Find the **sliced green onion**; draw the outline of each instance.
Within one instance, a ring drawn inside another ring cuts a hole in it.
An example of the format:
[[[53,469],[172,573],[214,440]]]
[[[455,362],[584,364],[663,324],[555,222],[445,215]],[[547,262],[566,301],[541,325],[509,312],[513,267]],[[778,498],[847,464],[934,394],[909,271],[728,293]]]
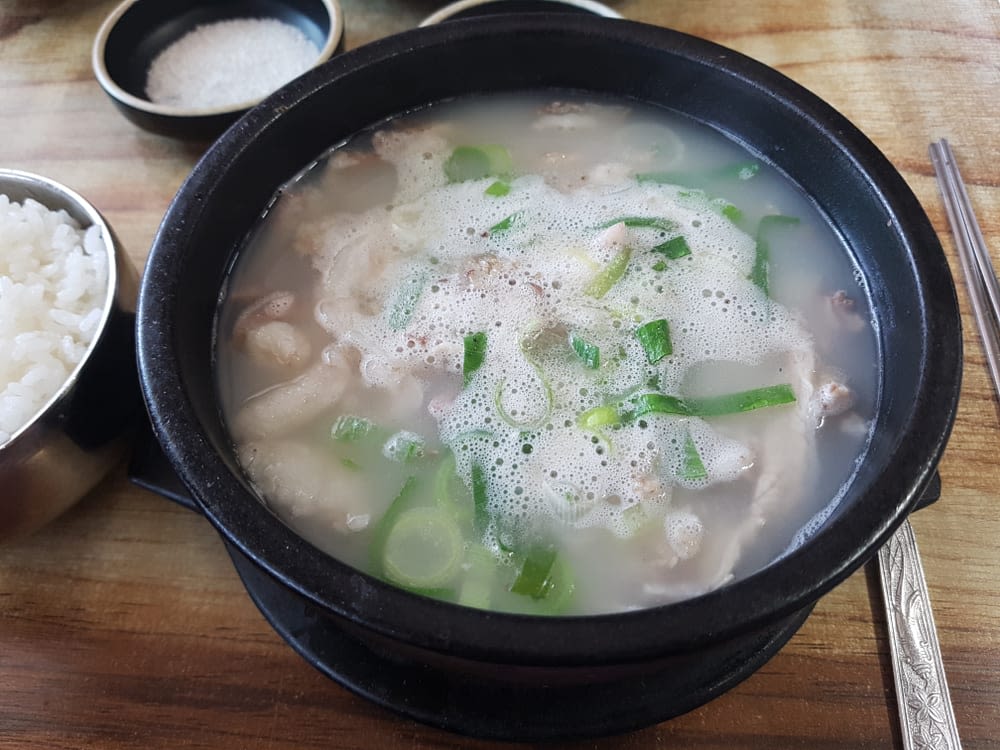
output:
[[[574,577],[570,568],[563,558],[551,544],[536,543],[523,552],[514,552],[515,558],[521,559],[517,574],[509,590],[513,593],[523,596],[530,602],[529,613],[554,615],[564,612],[568,607],[575,589]]]
[[[471,469],[471,478],[474,509],[474,526],[477,533],[484,533],[489,523],[489,516],[487,486],[485,471],[479,463],[473,462]]]
[[[473,375],[483,364],[485,357],[487,345],[487,336],[485,332],[478,332],[464,336],[463,375],[463,385],[467,386],[471,380]]]
[[[690,248],[684,237],[680,235],[671,239],[652,248],[652,251],[664,255],[670,259],[678,259],[691,254]]]
[[[494,197],[502,197],[508,195],[510,191],[510,184],[504,181],[495,181],[484,190],[484,194]]]
[[[516,553],[518,543],[523,533],[517,521],[506,515],[501,515],[494,520],[494,529],[493,540],[502,552],[512,555]]]
[[[793,226],[799,224],[799,219],[795,217],[782,215],[770,215],[762,217],[758,225],[756,236],[756,248],[754,265],[748,277],[766,295],[770,294],[769,285],[770,240],[773,231],[780,228]]]
[[[341,458],[340,462],[342,466],[352,471],[358,471],[362,468],[358,463],[353,460],[349,458]]]
[[[678,185],[687,183],[685,174],[662,171],[652,172],[637,173],[635,176],[636,181],[640,183],[665,184]]]
[[[484,429],[472,429],[457,435],[450,443],[453,450],[468,450],[468,445],[474,441],[496,441],[496,436],[494,433]]]
[[[624,274],[631,256],[631,248],[623,248],[606,267],[596,274],[593,278],[583,289],[583,293],[588,296],[599,299],[606,295],[611,288]]]
[[[443,165],[445,174],[450,182],[459,182],[486,177],[490,174],[490,163],[489,156],[480,148],[468,146],[460,146],[455,149]]]
[[[395,296],[388,309],[388,320],[390,327],[394,330],[401,330],[407,326],[426,283],[426,277],[422,274],[416,274],[405,281],[397,290]]]
[[[470,499],[468,491],[456,472],[456,462],[454,454],[449,452],[442,460],[435,475],[433,484],[434,498],[436,506],[447,512],[460,524],[464,526],[474,521],[474,506]]]
[[[695,481],[707,478],[707,472],[694,442],[688,430],[685,434],[682,462],[679,473],[680,479]]]
[[[510,589],[514,593],[529,596],[534,599],[545,599],[552,589],[551,572],[558,553],[555,548],[549,545],[536,545],[529,549],[522,563],[519,571]]]
[[[382,452],[386,458],[399,462],[406,463],[422,458],[425,454],[425,442],[423,438],[415,433],[403,430],[391,435],[383,445]]]
[[[646,393],[628,399],[627,406],[631,407],[623,416],[630,422],[649,414],[668,414],[682,416],[692,416],[693,413],[687,403],[676,397],[660,393]]]
[[[585,411],[577,417],[577,425],[582,429],[593,432],[599,432],[604,427],[617,425],[621,423],[621,417],[615,405],[600,405]]]
[[[591,344],[582,338],[574,334],[571,334],[570,341],[573,350],[588,369],[598,369],[600,366],[600,349],[595,345]]]
[[[727,203],[721,207],[721,214],[735,224],[742,220],[743,216],[743,211],[731,203]]]
[[[501,234],[509,230],[520,217],[523,212],[519,211],[506,217],[489,228],[490,235],[496,235]]]
[[[657,229],[663,231],[671,231],[676,229],[677,223],[671,220],[658,217],[626,216],[622,216],[604,222],[598,225],[596,229],[606,229],[617,224],[622,223],[627,227],[634,228],[648,228]]]
[[[693,415],[706,417],[732,414],[795,402],[796,398],[793,390],[789,384],[780,384],[712,397],[696,398],[687,399],[685,403]]]
[[[623,510],[620,515],[618,521],[621,525],[617,527],[618,533],[622,533],[625,538],[630,538],[641,532],[644,528],[648,529],[652,527],[655,512],[650,508],[651,503],[639,502]],[[658,518],[662,521],[662,515]]]
[[[438,470],[435,476],[434,491],[435,500],[439,506],[447,508],[452,506],[454,497],[453,488],[453,484],[457,478],[456,471],[456,461],[453,453],[448,452],[439,465]]]
[[[666,263],[662,261],[657,261],[651,266],[652,270],[657,271],[655,272],[660,272],[664,271],[667,267]]]
[[[361,417],[350,415],[341,415],[336,420],[331,429],[331,436],[338,441],[351,442],[362,439],[370,433],[374,427],[371,421]]]
[[[665,319],[657,319],[646,323],[640,326],[635,330],[635,334],[646,354],[648,364],[655,364],[672,353],[672,343],[670,338],[669,325]]]
[[[545,405],[541,414],[524,419],[517,419],[510,413],[504,405],[504,395],[507,385],[506,379],[501,380],[497,387],[494,399],[495,408],[502,419],[510,426],[520,430],[532,430],[540,428],[551,414],[553,406],[553,393],[552,388],[541,366],[537,360],[533,350],[533,345],[538,342],[537,330],[533,333],[529,333],[523,337],[519,343],[521,351],[527,361],[532,367],[542,388]]]
[[[667,184],[688,186],[695,185],[700,185],[720,179],[737,179],[743,181],[748,180],[755,176],[760,170],[760,164],[755,162],[728,164],[701,174],[677,172],[650,172],[636,174],[636,180],[641,183]]]
[[[510,413],[504,405],[504,393],[507,385],[506,380],[501,380],[497,388],[494,399],[494,405],[503,421],[513,428],[524,430],[538,429],[548,418],[553,408],[553,393],[550,385],[543,376],[538,366],[533,362],[544,392],[545,402],[545,407],[542,413],[536,416],[523,419],[517,419]]]
[[[373,527],[369,551],[370,566],[377,575],[384,575],[383,561],[386,538],[399,517],[403,512],[414,506],[417,501],[420,485],[416,478],[411,476],[404,483],[399,492],[380,519]]]
[[[564,555],[558,555],[552,564],[549,575],[547,592],[543,600],[534,600],[536,607],[536,611],[541,614],[552,615],[564,614],[570,606],[575,589],[575,579],[572,570],[566,561]]]
[[[383,549],[382,568],[387,579],[399,585],[412,589],[424,590],[441,588],[451,582],[460,570],[464,543],[461,532],[456,523],[447,513],[436,507],[418,507],[403,511],[396,519],[386,536]]]
[[[796,400],[794,392],[789,384],[779,384],[719,396],[683,399],[658,392],[646,392],[614,403],[597,406],[583,412],[577,418],[577,425],[582,429],[598,433],[600,428],[625,423],[632,423],[649,414],[661,414],[685,417],[708,417],[730,415],[790,403]]]
[[[458,146],[452,153],[444,165],[444,172],[450,182],[460,182],[485,178],[490,176],[494,177],[508,175],[512,172],[513,164],[509,153],[505,147],[493,143],[480,146]]]
[[[472,545],[467,551],[465,564],[466,572],[461,585],[458,598],[458,603],[465,606],[483,609],[491,608],[493,583],[496,576],[497,562],[493,554],[487,549],[480,545]]]
[[[605,404],[591,408],[578,415],[576,423],[579,428],[594,435],[605,442],[609,451],[613,451],[613,445],[611,440],[605,432],[603,428],[614,427],[622,423],[622,418],[617,405]]]

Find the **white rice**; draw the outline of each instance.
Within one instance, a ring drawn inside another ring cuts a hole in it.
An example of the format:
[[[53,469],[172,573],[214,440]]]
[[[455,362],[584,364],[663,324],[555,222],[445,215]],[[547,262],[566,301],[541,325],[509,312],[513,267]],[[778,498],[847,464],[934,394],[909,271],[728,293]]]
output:
[[[0,446],[31,420],[66,381],[84,356],[100,325],[108,282],[107,250],[99,228],[94,225],[85,231],[63,210],[52,211],[30,198],[19,204],[0,192]]]

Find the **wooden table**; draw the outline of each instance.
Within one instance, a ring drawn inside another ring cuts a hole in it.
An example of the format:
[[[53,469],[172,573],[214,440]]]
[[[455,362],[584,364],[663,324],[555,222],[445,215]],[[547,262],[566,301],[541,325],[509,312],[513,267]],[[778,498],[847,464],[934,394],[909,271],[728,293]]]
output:
[[[122,466],[76,507],[33,537],[0,547],[0,748],[139,748],[489,747],[402,719],[347,692],[312,669],[273,633],[246,595],[218,538],[203,518],[131,484]],[[955,147],[989,244],[1000,249],[1000,7],[995,0],[759,0],[745,3],[717,0],[623,0],[611,4],[628,18],[674,27],[733,47],[781,70],[837,107],[875,141],[908,180],[938,230],[956,273],[959,265],[926,150],[931,139],[947,136]],[[83,193],[107,216],[140,268],[165,208],[205,145],[179,143],[141,131],[122,118],[101,92],[90,70],[90,49],[95,32],[117,0],[0,0],[0,166],[31,170],[59,180]],[[901,748],[881,600],[870,565],[823,598],[798,635],[764,668],[728,694],[682,717],[627,736],[582,744],[593,748]],[[958,419],[941,468],[943,499],[914,516],[959,726],[966,748],[1000,747],[1000,428],[978,338],[961,282],[967,364]],[[344,0],[348,48],[412,26],[439,4],[425,0]]]

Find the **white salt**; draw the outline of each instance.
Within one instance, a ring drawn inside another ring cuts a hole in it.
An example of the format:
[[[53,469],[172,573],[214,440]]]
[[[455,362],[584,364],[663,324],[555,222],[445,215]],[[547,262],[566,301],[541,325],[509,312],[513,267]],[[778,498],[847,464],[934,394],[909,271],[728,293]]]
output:
[[[308,70],[317,60],[320,51],[298,28],[274,19],[247,19],[226,20],[198,26],[162,51],[153,61],[148,72],[146,94],[154,103],[198,110],[225,107],[260,99]]]

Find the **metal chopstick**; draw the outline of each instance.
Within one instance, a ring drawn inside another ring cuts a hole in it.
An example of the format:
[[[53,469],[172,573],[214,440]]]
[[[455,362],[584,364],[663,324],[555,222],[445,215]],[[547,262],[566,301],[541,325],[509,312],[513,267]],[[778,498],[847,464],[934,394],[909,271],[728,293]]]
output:
[[[954,235],[974,314],[985,351],[987,363],[997,397],[1000,398],[1000,289],[995,270],[951,148],[946,139],[930,144],[930,157],[936,172],[945,207]]]

